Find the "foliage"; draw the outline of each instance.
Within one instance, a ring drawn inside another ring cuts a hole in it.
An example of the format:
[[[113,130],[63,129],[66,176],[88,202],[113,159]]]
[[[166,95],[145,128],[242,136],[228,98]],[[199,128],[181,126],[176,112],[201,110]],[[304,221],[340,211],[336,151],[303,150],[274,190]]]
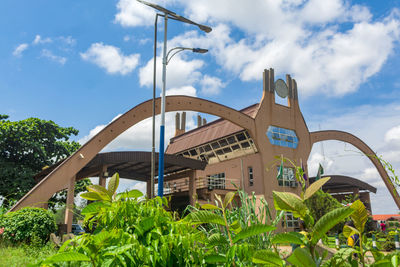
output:
[[[71,127],[61,127],[52,121],[48,121],[35,118],[30,118],[19,121],[13,121],[7,120],[8,116],[2,115],[0,119],[0,167],[0,196],[6,204],[11,199],[19,199],[36,184],[32,177],[43,169],[44,167],[49,166],[65,158],[79,148],[80,144],[74,141],[69,141],[69,136],[78,134],[78,130]]]
[[[8,213],[0,217],[0,228],[4,228],[2,236],[3,239],[15,243],[25,242],[30,243],[35,242],[42,243],[48,240],[50,234],[56,230],[56,226],[54,217],[52,212],[46,210],[41,208],[26,207],[20,210],[13,212]]]
[[[215,195],[217,200],[216,205],[210,204],[205,204],[200,207],[204,210],[194,211],[184,218],[189,222],[197,224],[208,224],[217,225],[214,229],[220,229],[208,237],[206,244],[209,249],[205,261],[210,264],[216,263],[237,266],[249,266],[252,262],[257,263],[264,263],[277,266],[282,266],[284,261],[280,259],[279,255],[275,254],[268,250],[256,250],[260,248],[248,242],[248,239],[271,232],[277,228],[271,225],[259,223],[253,224],[241,224],[238,220],[232,221],[233,216],[230,216],[232,207],[232,201],[235,196],[235,192],[228,192],[223,199],[219,195]]]
[[[66,261],[74,262],[81,265],[104,266],[188,266],[199,265],[205,260],[200,245],[204,240],[204,235],[184,220],[178,220],[173,213],[167,211],[163,208],[168,204],[165,198],[144,199],[142,193],[137,190],[115,194],[119,181],[118,173],[110,179],[107,189],[96,185],[88,186],[89,191],[80,195],[84,198],[95,201],[84,208],[81,213],[85,215],[85,223],[95,232],[91,234],[84,234],[64,243],[57,254],[44,260],[41,264],[54,265]]]

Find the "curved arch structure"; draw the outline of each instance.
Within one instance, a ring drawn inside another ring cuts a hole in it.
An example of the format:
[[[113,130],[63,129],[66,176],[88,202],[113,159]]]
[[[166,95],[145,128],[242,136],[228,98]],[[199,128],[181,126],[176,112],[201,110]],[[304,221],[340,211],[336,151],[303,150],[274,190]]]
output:
[[[118,118],[108,125],[56,168],[34,187],[9,210],[14,211],[26,206],[40,206],[47,202],[54,193],[59,191],[68,187],[70,180],[108,144],[122,133],[134,125],[143,120],[152,116],[152,100],[148,100],[136,106]],[[247,130],[253,135],[255,132],[255,122],[253,118],[241,112],[220,104],[210,101],[198,98],[187,96],[166,96],[166,111],[183,111],[188,110],[211,114],[225,119]],[[160,114],[160,98],[156,98],[156,114]]]
[[[333,130],[328,130],[324,131],[310,132],[311,144],[323,141],[330,140],[334,140],[346,142],[353,145],[365,154],[370,160],[374,165],[378,171],[382,179],[392,196],[398,208],[400,208],[400,198],[385,169],[381,162],[378,159],[376,155],[370,147],[357,137],[349,133],[341,131]]]

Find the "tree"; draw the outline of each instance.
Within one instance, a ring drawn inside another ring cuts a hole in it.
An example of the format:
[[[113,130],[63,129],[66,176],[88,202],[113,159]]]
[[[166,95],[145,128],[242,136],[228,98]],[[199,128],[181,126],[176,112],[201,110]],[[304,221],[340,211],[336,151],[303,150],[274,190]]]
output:
[[[337,200],[328,193],[323,192],[322,190],[318,190],[314,195],[305,201],[305,203],[310,211],[314,219],[316,219],[320,218],[324,215],[333,210],[344,206]],[[343,227],[344,223],[342,222],[337,225],[330,231],[335,232],[340,232]]]
[[[30,118],[18,121],[13,121],[7,120],[9,115],[0,115],[0,196],[3,200],[3,204],[8,204],[14,200],[19,199],[31,189],[35,184],[33,176],[41,171],[45,166],[50,166],[59,161],[64,159],[70,155],[81,146],[78,142],[69,140],[70,136],[78,134],[78,130],[71,127],[61,127],[52,121],[48,121],[35,118]]]

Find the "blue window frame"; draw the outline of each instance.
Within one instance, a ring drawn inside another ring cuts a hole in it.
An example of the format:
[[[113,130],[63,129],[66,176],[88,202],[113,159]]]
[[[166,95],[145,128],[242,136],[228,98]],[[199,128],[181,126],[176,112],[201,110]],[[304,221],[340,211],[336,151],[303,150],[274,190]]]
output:
[[[296,133],[292,130],[282,128],[274,126],[269,126],[269,127],[266,134],[271,144],[281,146],[287,147],[295,149],[298,145],[298,139]]]

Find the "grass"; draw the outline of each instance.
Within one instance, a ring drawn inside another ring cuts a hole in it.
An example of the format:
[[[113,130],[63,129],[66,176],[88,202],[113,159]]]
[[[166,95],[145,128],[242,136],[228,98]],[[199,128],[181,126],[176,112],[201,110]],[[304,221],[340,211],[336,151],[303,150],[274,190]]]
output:
[[[42,246],[30,246],[25,244],[17,246],[8,246],[0,243],[0,266],[14,267],[15,266],[27,266],[28,264],[32,264],[51,255],[55,254],[57,250],[55,249],[53,245],[49,244]]]

